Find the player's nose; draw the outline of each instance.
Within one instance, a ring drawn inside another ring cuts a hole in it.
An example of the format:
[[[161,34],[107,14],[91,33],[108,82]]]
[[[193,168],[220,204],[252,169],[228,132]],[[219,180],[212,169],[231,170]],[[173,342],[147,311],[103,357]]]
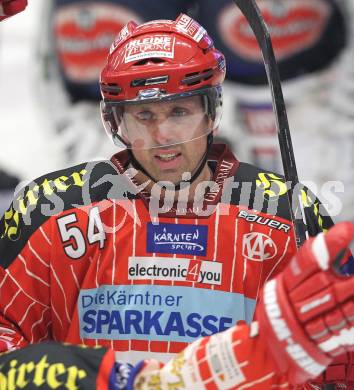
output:
[[[173,140],[173,129],[168,123],[164,122],[165,123],[160,123],[156,125],[152,133],[152,135],[154,142],[158,145],[163,145],[170,144]]]

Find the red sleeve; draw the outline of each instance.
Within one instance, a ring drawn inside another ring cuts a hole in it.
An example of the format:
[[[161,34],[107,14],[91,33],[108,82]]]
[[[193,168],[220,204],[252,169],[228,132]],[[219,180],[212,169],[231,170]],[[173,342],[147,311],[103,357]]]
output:
[[[141,390],[149,389],[144,385],[156,381],[166,384],[166,389],[169,384],[183,383],[182,389],[204,389],[208,390],[221,389],[280,389],[284,390],[294,388],[289,384],[286,374],[280,373],[268,349],[263,335],[258,333],[258,323],[254,322],[250,326],[243,324],[214,335],[200,339],[190,345],[181,353],[161,368],[155,360],[148,360],[137,366],[134,373],[134,384],[142,383]],[[132,385],[129,389],[135,389]]]
[[[27,4],[27,0],[0,0],[0,21],[5,19],[18,13],[22,11],[26,8]]]
[[[245,382],[240,383],[240,388],[254,387],[261,389],[279,388],[284,389],[292,388],[288,381],[287,376],[279,373],[279,370],[274,361],[270,353],[263,335],[258,333],[258,322],[254,322],[249,326],[245,325],[238,327],[234,334],[233,347],[239,366],[245,378]]]

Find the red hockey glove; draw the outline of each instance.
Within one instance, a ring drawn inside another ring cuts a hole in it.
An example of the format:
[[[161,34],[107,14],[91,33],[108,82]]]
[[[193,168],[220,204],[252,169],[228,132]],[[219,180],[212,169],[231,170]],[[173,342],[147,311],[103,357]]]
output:
[[[0,0],[0,21],[5,19],[18,13],[22,11],[26,8],[27,4],[27,0]]]
[[[290,382],[294,384],[300,384],[319,375],[332,361],[335,357],[353,349],[354,345],[354,277],[339,276],[333,269],[339,254],[343,255],[354,235],[354,225],[348,222],[343,222],[335,226],[326,234],[322,233],[306,242],[284,271],[276,278],[266,283],[263,290],[261,301],[257,309],[260,331],[268,342],[269,349],[282,372],[287,372]]]

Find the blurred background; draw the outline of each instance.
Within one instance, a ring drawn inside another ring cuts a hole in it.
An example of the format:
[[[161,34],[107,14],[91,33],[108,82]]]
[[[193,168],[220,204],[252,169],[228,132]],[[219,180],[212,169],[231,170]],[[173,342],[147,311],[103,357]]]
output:
[[[181,11],[190,14],[207,29],[217,48],[225,54],[227,62],[227,79],[224,90],[224,113],[218,137],[229,144],[240,161],[250,162],[267,170],[282,173],[282,169],[270,93],[259,48],[251,31],[242,15],[231,0],[106,0],[102,1],[62,0],[30,0],[26,11],[0,24],[0,215],[6,210],[17,186],[48,172],[88,160],[110,157],[116,150],[106,136],[100,121],[98,77],[110,45],[118,31],[131,19],[139,23],[154,19],[174,19]],[[258,0],[258,4],[270,29],[282,79],[299,178],[317,194],[335,219],[354,219],[354,17],[354,0]]]

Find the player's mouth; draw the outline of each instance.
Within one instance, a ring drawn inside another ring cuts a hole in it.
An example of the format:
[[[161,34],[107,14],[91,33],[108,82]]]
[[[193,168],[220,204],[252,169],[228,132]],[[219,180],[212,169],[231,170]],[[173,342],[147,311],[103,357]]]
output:
[[[180,164],[182,158],[182,154],[180,152],[171,150],[165,150],[159,152],[154,155],[157,165],[162,169],[172,169],[177,168]]]

